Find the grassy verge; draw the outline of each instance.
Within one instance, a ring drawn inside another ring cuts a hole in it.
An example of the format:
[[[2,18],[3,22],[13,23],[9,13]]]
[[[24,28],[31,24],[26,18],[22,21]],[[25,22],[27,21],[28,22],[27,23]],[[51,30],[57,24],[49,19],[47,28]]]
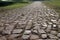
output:
[[[56,11],[60,13],[60,0],[53,0],[49,1],[45,1],[44,3],[51,8],[55,9]],[[59,15],[60,17],[60,14]]]
[[[26,3],[24,2],[22,3],[14,3],[10,5],[6,6],[4,6],[0,7],[0,12],[3,11],[12,9],[21,8],[28,5],[29,4],[31,3],[27,2]]]

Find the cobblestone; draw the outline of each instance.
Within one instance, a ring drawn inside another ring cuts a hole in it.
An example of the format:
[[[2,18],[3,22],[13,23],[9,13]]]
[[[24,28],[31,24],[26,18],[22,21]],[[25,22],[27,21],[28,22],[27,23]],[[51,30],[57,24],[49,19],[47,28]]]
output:
[[[31,30],[25,30],[24,34],[31,34]]]
[[[42,39],[43,38],[47,38],[47,34],[41,34]]]
[[[33,35],[35,34],[31,35],[30,39],[33,40],[38,39],[40,37],[37,35]]]
[[[14,29],[12,33],[15,34],[17,34],[18,32],[18,34],[23,32],[23,29]]]
[[[0,40],[60,40],[60,21],[59,16],[57,12],[54,11],[56,10],[50,9],[41,2],[35,1],[37,2],[34,2],[31,4],[25,7],[21,8],[19,8],[11,10],[5,11],[7,12],[0,13]]]

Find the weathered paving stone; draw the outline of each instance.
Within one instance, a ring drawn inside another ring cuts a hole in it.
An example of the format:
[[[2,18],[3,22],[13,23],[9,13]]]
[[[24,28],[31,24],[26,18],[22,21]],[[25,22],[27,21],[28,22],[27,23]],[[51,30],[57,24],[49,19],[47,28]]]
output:
[[[47,24],[45,23],[42,25],[45,27],[47,27]]]
[[[49,39],[58,39],[58,37],[54,35],[50,34],[47,35],[51,38]]]
[[[11,34],[12,31],[15,26],[14,25],[16,24],[8,25],[8,23],[6,27],[3,31],[2,34]]]
[[[53,26],[53,28],[56,28],[57,27],[54,23]]]
[[[60,40],[59,38],[58,40]]]
[[[16,23],[20,22],[17,20],[18,21],[13,21]]]
[[[50,25],[54,23],[50,22],[48,22],[49,25],[50,23]]]
[[[47,38],[47,34],[41,34],[42,39],[43,38]]]
[[[35,39],[38,40],[45,40],[43,39]]]
[[[4,26],[4,23],[0,23],[0,27]]]
[[[16,28],[20,28],[24,29],[26,25],[25,21],[24,23],[18,22],[20,23],[18,23]]]
[[[16,26],[16,28],[20,28],[21,23],[17,23]]]
[[[56,39],[44,39],[47,40],[58,40]]]
[[[50,16],[54,17],[54,15],[55,14],[51,13]]]
[[[9,38],[6,40],[19,40],[16,38]]]
[[[57,35],[58,32],[57,31],[53,31],[53,29],[50,33],[54,35]]]
[[[57,35],[60,39],[60,33],[59,33]]]
[[[27,23],[26,29],[31,29],[32,25],[32,20],[29,20],[28,25]]]
[[[47,25],[49,26],[44,30],[49,33],[51,31],[52,27],[51,25]]]
[[[0,27],[0,31],[1,33],[4,29],[4,27]]]
[[[2,34],[11,34],[11,31],[9,30],[3,30]]]
[[[39,39],[39,36],[37,35],[32,34],[30,38],[32,40]]]
[[[52,25],[48,25],[48,27],[46,28],[51,29],[52,27]]]
[[[58,19],[58,23],[60,23],[60,19]]]
[[[42,25],[41,29],[45,29],[48,28],[44,26],[44,28]]]
[[[22,38],[23,39],[25,40],[30,38],[30,35],[23,35]]]
[[[52,30],[58,30],[58,26],[54,24],[53,25]]]
[[[60,25],[58,25],[59,30],[60,29]]]
[[[41,34],[46,33],[45,30],[41,29],[38,29],[38,33]]]
[[[33,33],[38,34],[38,31],[33,29],[32,32]]]
[[[0,40],[7,40],[5,36],[2,36],[1,38],[0,36]]]
[[[27,34],[25,35],[30,34],[31,34],[31,30],[25,30],[24,34]]]
[[[44,29],[46,29],[48,25],[47,24],[45,21],[44,23],[43,23],[41,28]]]
[[[37,30],[39,28],[36,26],[32,29]]]
[[[36,25],[34,25],[38,28],[37,29],[41,27],[40,24],[36,23]]]
[[[16,34],[19,33],[17,34],[22,33],[23,29],[14,29],[12,33],[15,34]]]
[[[12,34],[7,37],[10,39],[15,38],[21,35],[19,34]]]
[[[52,22],[55,23],[56,23],[56,20],[51,19]]]

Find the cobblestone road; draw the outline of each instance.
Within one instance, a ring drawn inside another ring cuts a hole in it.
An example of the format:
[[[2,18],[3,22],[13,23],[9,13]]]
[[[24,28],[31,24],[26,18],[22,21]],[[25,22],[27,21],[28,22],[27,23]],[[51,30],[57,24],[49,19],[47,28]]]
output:
[[[57,13],[52,9],[47,8],[42,2],[33,2],[33,3],[25,7],[20,9],[20,8],[8,11],[3,13],[4,14],[0,13],[0,40],[60,40],[59,37],[60,39],[60,20],[58,14],[59,13]]]

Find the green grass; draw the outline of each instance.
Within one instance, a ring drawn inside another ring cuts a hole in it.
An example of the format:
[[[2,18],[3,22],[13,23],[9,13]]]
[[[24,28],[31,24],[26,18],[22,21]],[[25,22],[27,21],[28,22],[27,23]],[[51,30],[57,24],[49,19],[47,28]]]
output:
[[[30,3],[15,3],[7,6],[1,7],[7,9],[11,9],[20,8],[25,6],[29,4]]]
[[[53,0],[49,1],[45,1],[44,3],[51,8],[55,9],[59,14],[60,12],[60,0]],[[59,15],[60,17],[60,14]]]
[[[0,12],[13,9],[20,8],[21,8],[28,5],[29,4],[31,3],[29,2],[24,2],[22,3],[16,3],[6,6],[4,6],[0,7]]]

